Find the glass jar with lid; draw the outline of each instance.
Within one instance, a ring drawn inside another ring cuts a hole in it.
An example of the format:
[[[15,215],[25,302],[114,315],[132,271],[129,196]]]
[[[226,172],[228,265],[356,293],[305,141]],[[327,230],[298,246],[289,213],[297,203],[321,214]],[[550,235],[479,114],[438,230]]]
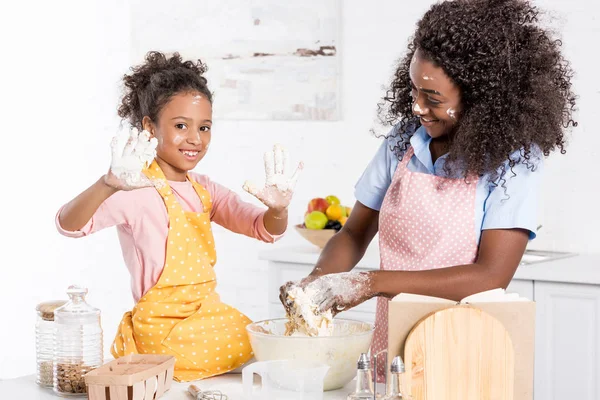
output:
[[[67,303],[55,310],[55,317],[56,331],[54,345],[54,391],[61,396],[85,396],[87,392],[84,377],[87,373],[103,364],[103,337],[100,319],[100,310],[89,305],[85,299],[87,289],[76,286],[70,286],[67,291],[70,299]]]
[[[36,322],[36,383],[45,387],[53,387],[53,352],[55,328],[54,315],[55,310],[67,302],[63,300],[58,301],[49,301],[38,304],[36,308],[37,315]]]

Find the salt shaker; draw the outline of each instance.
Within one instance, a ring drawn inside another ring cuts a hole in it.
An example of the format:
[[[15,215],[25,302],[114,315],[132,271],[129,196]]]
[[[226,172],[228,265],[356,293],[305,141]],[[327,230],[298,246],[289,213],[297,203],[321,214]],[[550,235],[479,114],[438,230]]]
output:
[[[373,382],[373,372],[371,368],[371,364],[370,357],[366,354],[362,352],[357,364],[356,390],[347,396],[347,400],[372,400],[376,398],[379,400],[380,396],[375,394]]]
[[[388,388],[389,392],[384,398],[384,400],[409,400],[412,398],[404,394],[403,382],[404,378],[405,367],[403,362],[400,356],[396,356],[392,361],[390,370],[391,374],[391,382]]]
[[[53,352],[55,327],[54,316],[55,310],[67,302],[63,301],[49,301],[38,304],[36,308],[37,315],[36,322],[36,375],[36,383],[41,386],[48,387],[53,387]]]
[[[54,392],[61,396],[67,397],[74,396],[86,396],[87,392],[84,377],[87,373],[103,364],[103,338],[100,317],[100,310],[89,305],[85,299],[87,289],[76,286],[70,286],[67,291],[70,299],[66,304],[55,310],[55,317],[56,331],[54,345]]]

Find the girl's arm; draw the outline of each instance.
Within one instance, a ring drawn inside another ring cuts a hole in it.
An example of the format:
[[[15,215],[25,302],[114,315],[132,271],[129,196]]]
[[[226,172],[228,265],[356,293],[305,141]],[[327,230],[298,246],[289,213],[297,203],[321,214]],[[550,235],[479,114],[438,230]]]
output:
[[[153,160],[157,142],[155,138],[151,139],[148,132],[144,131],[140,132],[135,128],[128,132],[122,131],[114,137],[111,143],[112,157],[111,166],[109,172],[71,201],[61,210],[58,220],[61,229],[68,231],[78,231],[88,223],[101,205],[111,196],[120,190],[133,190],[146,187],[150,187],[154,184],[142,173],[142,169]]]
[[[119,190],[106,184],[104,176],[91,186],[64,206],[58,217],[61,228],[67,231],[77,231],[84,227],[91,219],[103,202]]]
[[[264,157],[266,180],[265,186],[261,189],[249,181],[245,182],[243,188],[267,206],[268,210],[263,214],[263,221],[264,227],[270,235],[281,235],[286,231],[288,223],[288,207],[292,199],[295,187],[300,173],[303,168],[303,163],[300,162],[294,173],[290,176],[290,160],[288,151],[279,145],[275,145],[272,152],[265,152]]]
[[[268,233],[274,236],[282,235],[286,231],[288,224],[288,209],[286,208],[280,210],[271,208],[270,208],[264,213],[263,220],[263,224]]]
[[[196,175],[192,173],[191,176],[208,190],[211,196],[212,204],[211,220],[230,231],[266,242],[274,242],[280,234],[284,233],[287,227],[287,208],[283,215],[278,211],[270,209],[266,210],[244,201],[241,198],[238,194],[204,176]]]

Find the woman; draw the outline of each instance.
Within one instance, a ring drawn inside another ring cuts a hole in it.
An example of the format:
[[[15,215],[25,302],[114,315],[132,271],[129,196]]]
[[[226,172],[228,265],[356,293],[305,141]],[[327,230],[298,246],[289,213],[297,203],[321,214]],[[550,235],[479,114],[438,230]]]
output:
[[[389,299],[402,292],[434,296],[457,300],[474,293],[499,287],[506,288],[515,273],[528,242],[535,237],[537,196],[543,157],[557,149],[564,153],[564,129],[577,124],[571,119],[575,103],[570,81],[571,70],[560,52],[560,44],[538,25],[538,10],[524,0],[454,0],[433,5],[419,22],[413,39],[380,106],[382,120],[393,127],[355,187],[356,204],[343,229],[329,241],[310,276],[297,283],[289,283],[281,288],[281,300],[287,308],[287,291],[293,286],[312,287],[313,301],[321,311],[332,310],[333,314],[378,296],[373,354],[387,347],[387,307]],[[350,273],[378,231],[382,270],[363,273]]]

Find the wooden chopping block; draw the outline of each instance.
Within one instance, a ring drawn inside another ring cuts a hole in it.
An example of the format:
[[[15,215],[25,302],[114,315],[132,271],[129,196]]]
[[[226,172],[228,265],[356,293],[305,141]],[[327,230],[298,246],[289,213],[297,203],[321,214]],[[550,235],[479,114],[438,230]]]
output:
[[[423,319],[412,329],[405,343],[404,358],[406,370],[405,391],[415,400],[513,400],[514,392],[514,351],[512,341],[505,327],[493,317],[471,306],[460,305],[432,313]]]

